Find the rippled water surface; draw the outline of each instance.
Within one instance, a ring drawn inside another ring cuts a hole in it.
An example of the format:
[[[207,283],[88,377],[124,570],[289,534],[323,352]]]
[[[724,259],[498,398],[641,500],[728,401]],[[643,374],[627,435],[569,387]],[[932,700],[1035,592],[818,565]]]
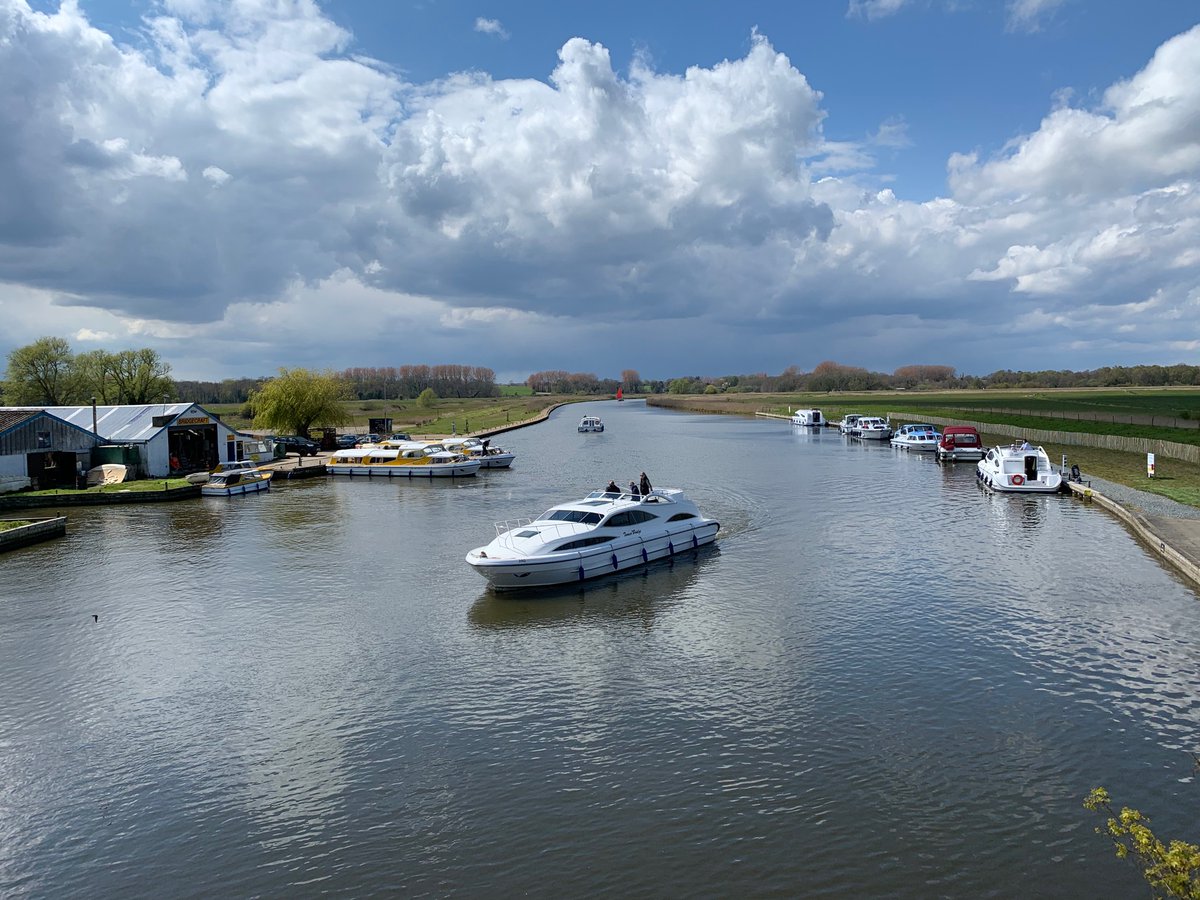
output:
[[[1143,550],[1110,516],[1067,497],[989,497],[976,487],[972,468],[794,429],[780,422],[670,413],[633,402],[579,405],[495,441],[520,453],[515,468],[446,484],[316,480],[279,485],[265,496],[71,512],[67,538],[0,556],[0,894],[49,896],[366,894],[583,896],[1080,897],[1143,895],[1137,870],[1114,859],[1080,801],[1095,784],[1151,814],[1163,834],[1194,840],[1198,796],[1187,751],[1200,750],[1200,612],[1196,594]],[[718,546],[609,581],[526,598],[490,595],[462,556],[493,536],[493,521],[529,515],[645,469],[657,487],[682,487],[723,525]],[[605,417],[604,434],[577,434],[575,424],[585,412]]]

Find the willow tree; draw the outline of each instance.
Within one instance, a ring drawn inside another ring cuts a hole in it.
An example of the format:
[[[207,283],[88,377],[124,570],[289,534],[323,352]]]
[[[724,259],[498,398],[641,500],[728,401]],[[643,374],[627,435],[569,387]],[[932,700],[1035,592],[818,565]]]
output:
[[[251,392],[248,403],[253,411],[255,427],[281,433],[294,433],[307,437],[311,428],[318,425],[335,425],[344,419],[341,402],[349,398],[348,384],[342,377],[330,371],[314,372],[308,370],[280,368],[278,377],[267,380],[259,390]]]

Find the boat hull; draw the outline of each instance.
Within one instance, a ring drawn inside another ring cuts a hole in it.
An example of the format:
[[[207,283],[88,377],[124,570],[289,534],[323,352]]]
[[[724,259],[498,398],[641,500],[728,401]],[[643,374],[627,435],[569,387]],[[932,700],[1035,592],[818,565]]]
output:
[[[510,467],[515,459],[515,454],[505,453],[506,454],[493,455],[480,459],[481,467],[490,469]]]
[[[525,559],[497,559],[481,558],[477,549],[466,555],[466,562],[486,579],[493,590],[505,591],[562,585],[586,581],[644,566],[715,542],[720,523],[709,521],[699,525],[665,530],[651,536],[631,535],[616,539],[600,549],[558,553],[546,557]]]
[[[481,462],[473,460],[460,463],[431,465],[346,464],[327,464],[326,470],[329,475],[388,479],[397,478],[417,478],[428,479],[440,477],[467,477],[475,475],[481,467]]]
[[[906,441],[899,441],[892,439],[891,446],[901,449],[922,452],[934,452],[937,448],[937,441],[912,442]],[[976,459],[982,458],[977,456]]]
[[[270,490],[271,478],[267,478],[260,481],[252,481],[230,486],[217,486],[206,484],[201,487],[201,496],[224,497],[230,497]]]
[[[976,473],[979,484],[985,488],[997,492],[1023,494],[1051,494],[1060,492],[1062,488],[1062,477],[1057,472],[1042,476],[1034,480],[1024,480],[1020,485],[1011,483],[1011,476],[1006,476],[989,471],[982,467],[977,465]]]
[[[984,453],[982,449],[962,449],[948,450],[938,449],[937,454],[938,458],[943,461],[962,461],[977,462],[983,459]]]

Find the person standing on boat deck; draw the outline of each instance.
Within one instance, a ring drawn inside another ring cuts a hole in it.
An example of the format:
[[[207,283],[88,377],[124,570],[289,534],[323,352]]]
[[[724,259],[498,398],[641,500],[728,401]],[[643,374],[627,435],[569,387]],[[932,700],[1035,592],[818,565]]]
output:
[[[640,477],[640,492],[642,496],[648,496],[653,488],[645,472],[643,471]]]
[[[1024,451],[1033,450],[1034,448],[1029,442],[1026,437],[1021,445],[1020,450]]]
[[[606,486],[605,491],[607,493],[620,493],[620,488],[616,485],[615,480],[610,480],[609,484]]]
[[[639,495],[639,490],[637,484],[632,480],[629,485],[629,490],[634,499],[638,499]]]

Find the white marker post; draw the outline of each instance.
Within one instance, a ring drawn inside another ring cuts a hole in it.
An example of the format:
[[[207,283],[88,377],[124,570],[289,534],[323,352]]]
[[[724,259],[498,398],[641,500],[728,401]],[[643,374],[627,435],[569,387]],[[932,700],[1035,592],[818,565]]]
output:
[[[1147,453],[1147,474],[1149,478],[1155,478],[1155,453]]]

